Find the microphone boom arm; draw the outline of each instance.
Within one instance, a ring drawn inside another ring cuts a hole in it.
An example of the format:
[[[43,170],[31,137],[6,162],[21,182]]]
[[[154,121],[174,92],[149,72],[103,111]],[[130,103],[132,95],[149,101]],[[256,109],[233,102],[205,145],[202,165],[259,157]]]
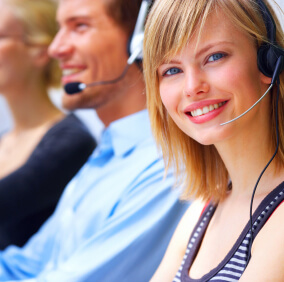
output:
[[[230,123],[240,118],[250,111],[253,108],[267,95],[273,86],[274,84],[271,83],[269,87],[265,93],[260,97],[260,99],[255,102],[250,108],[240,115],[235,118],[224,123],[220,124],[222,126]]]

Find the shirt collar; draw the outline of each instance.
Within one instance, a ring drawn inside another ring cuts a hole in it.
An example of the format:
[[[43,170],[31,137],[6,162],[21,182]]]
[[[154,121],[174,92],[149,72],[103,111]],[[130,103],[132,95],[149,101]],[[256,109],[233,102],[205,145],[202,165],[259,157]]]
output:
[[[104,130],[102,134],[101,141],[98,147],[101,148],[112,146],[115,156],[121,156],[127,153],[134,148],[137,144],[151,136],[151,131],[149,118],[147,109],[142,111],[138,112],[120,119],[113,122]]]

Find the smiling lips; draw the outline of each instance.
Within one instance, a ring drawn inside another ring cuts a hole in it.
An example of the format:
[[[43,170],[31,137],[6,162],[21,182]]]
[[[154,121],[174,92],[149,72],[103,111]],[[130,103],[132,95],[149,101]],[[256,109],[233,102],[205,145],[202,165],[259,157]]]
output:
[[[202,108],[197,109],[186,113],[187,114],[191,114],[192,117],[196,117],[204,115],[210,112],[219,108],[225,104],[227,102],[225,101],[223,102],[217,103],[210,105],[206,106]]]
[[[61,66],[62,72],[62,76],[61,80],[64,85],[68,83],[73,82],[78,80],[78,75],[80,75],[83,70],[84,72],[85,68],[82,66],[73,66],[70,65],[66,66]]]

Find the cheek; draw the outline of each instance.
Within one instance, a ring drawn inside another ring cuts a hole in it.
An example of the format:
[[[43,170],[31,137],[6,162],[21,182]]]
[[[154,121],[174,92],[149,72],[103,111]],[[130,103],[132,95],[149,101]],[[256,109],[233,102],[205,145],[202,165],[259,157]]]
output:
[[[178,91],[176,87],[170,85],[165,83],[161,83],[160,86],[160,95],[162,102],[170,115],[172,115],[177,111],[179,103],[179,96],[180,98]]]
[[[23,68],[23,64],[22,62],[23,58],[19,56],[18,56],[17,52],[12,52],[12,50],[2,49],[1,47],[0,52],[0,65],[2,73],[1,76],[3,77],[4,75],[7,79],[11,76],[15,79],[17,79],[19,75],[20,75],[22,71],[20,70]]]
[[[255,56],[252,56],[252,58],[248,58],[244,56],[242,57],[237,59],[225,68],[223,74],[220,78],[226,80],[227,83],[234,89],[239,89],[243,91],[246,90],[250,90],[251,87],[259,87],[260,77],[260,73],[258,69]]]
[[[4,64],[10,63],[9,62],[9,60],[11,64],[12,62],[13,57],[12,55],[16,56],[15,50],[13,53],[13,48],[6,45],[6,46],[1,45],[0,48],[0,61],[1,65]]]
[[[210,84],[215,87],[227,89],[227,90],[231,88],[235,85],[240,85],[241,81],[240,77],[241,73],[233,64],[227,64],[227,65],[221,68],[215,68],[209,71],[211,72],[207,73],[209,74]]]
[[[251,64],[247,64],[243,63],[239,68],[235,70],[231,70],[232,76],[230,83],[233,91],[232,91],[235,95],[236,99],[235,100],[237,105],[241,108],[247,109],[248,108],[259,99],[260,96],[262,95],[261,90],[260,77],[258,69],[256,65]]]

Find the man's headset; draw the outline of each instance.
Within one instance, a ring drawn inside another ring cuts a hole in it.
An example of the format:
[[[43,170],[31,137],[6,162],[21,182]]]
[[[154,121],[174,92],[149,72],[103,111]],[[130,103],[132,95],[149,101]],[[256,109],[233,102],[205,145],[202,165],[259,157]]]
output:
[[[144,35],[145,21],[149,11],[149,9],[153,1],[154,0],[143,0],[140,8],[134,31],[129,41],[128,47],[129,59],[130,63],[131,63],[132,59],[131,61],[130,58],[133,56],[134,57],[136,62],[141,63],[143,58],[143,43]],[[137,56],[135,55],[138,54]]]
[[[129,68],[134,62],[141,63],[143,56],[143,49],[144,29],[145,21],[150,7],[153,1],[151,0],[143,0],[140,8],[137,20],[135,26],[134,31],[131,37],[128,45],[128,49],[129,57],[126,64],[125,68],[119,77],[115,78],[115,79],[103,81],[99,81],[87,84],[79,82],[74,82],[66,84],[64,87],[65,92],[70,95],[78,93],[85,89],[86,87],[90,87],[100,85],[112,84],[117,82],[121,80],[126,74]]]

